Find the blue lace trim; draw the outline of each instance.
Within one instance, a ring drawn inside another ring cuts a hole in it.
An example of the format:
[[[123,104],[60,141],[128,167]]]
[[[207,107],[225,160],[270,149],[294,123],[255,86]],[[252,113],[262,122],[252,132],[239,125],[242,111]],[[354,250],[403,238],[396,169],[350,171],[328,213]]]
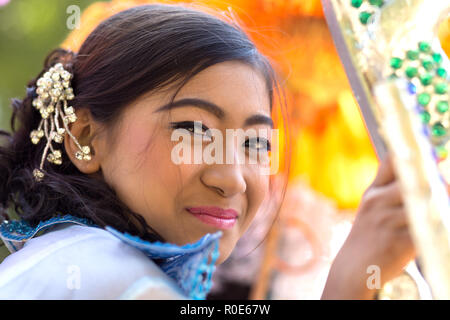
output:
[[[25,243],[27,241],[35,236],[38,232],[46,230],[55,225],[66,223],[78,224],[79,225],[96,227],[96,225],[88,219],[76,217],[71,215],[66,215],[62,216],[56,216],[45,221],[41,221],[36,227],[32,227],[28,222],[22,220],[18,221],[5,221],[0,224],[0,237],[3,241],[11,253],[15,252],[21,249]]]
[[[121,232],[107,225],[106,230],[124,242],[138,249],[151,259],[159,259],[163,262],[159,263],[160,268],[179,285],[182,290],[189,298],[197,300],[204,300],[212,285],[212,275],[215,269],[215,263],[219,255],[219,240],[222,234],[221,232],[206,235],[196,242],[182,246],[178,246],[170,243],[154,242],[148,242],[136,236]],[[31,227],[26,221],[4,221],[0,226],[0,237],[12,254],[21,249],[26,241],[34,237],[38,232],[43,231],[57,224],[70,223],[93,227],[99,227],[88,219],[80,218],[70,215],[57,216],[45,221],[40,222],[36,227]]]
[[[157,242],[149,242],[127,233],[122,233],[111,227],[105,227],[108,231],[123,241],[142,251],[151,259],[161,259],[164,261],[159,264],[160,268],[170,277],[176,281],[181,288],[191,299],[200,300],[204,300],[212,285],[212,275],[215,269],[215,263],[219,255],[219,242],[222,232],[218,232],[213,234],[207,234],[198,241],[192,244],[187,244],[183,246],[178,246],[174,244]]]

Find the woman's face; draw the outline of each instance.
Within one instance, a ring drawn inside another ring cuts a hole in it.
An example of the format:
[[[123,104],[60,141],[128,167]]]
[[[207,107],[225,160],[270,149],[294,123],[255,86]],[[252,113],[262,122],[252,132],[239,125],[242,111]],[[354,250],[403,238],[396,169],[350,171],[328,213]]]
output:
[[[105,179],[114,189],[120,198],[129,208],[143,216],[148,224],[168,242],[180,245],[195,242],[207,233],[224,232],[220,242],[218,264],[226,259],[261,207],[268,192],[269,176],[261,173],[261,165],[249,162],[250,149],[257,149],[267,155],[264,143],[258,145],[257,140],[247,140],[244,144],[234,143],[239,139],[226,140],[226,129],[254,129],[263,143],[265,138],[270,141],[270,101],[263,76],[251,67],[239,62],[224,62],[207,68],[190,80],[178,93],[174,99],[175,103],[185,99],[197,99],[171,106],[167,106],[175,91],[170,91],[148,94],[127,107],[117,125],[114,135],[97,142],[96,155]],[[205,135],[205,130],[213,128],[219,130],[223,137],[223,163],[208,163],[203,159],[194,163],[194,137],[201,138],[196,146],[204,149],[213,142]],[[185,155],[176,151],[176,147],[192,150],[188,163],[180,163],[174,154]],[[174,141],[171,138],[174,130],[184,128],[188,134]],[[194,128],[193,121],[199,121],[203,127]],[[225,157],[227,153],[231,161],[227,162]],[[187,142],[187,137],[191,137],[191,143]]]

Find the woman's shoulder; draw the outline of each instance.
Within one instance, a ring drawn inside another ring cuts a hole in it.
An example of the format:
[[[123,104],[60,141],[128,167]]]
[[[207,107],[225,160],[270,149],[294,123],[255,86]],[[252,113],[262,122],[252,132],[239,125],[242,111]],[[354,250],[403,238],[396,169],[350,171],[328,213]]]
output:
[[[150,259],[139,250],[125,243],[104,229],[90,226],[76,225],[57,225],[51,231],[35,238],[29,239],[21,249],[7,257],[0,266],[0,298],[7,299],[113,299],[132,296],[136,289],[151,288],[151,286],[176,288],[169,277]]]

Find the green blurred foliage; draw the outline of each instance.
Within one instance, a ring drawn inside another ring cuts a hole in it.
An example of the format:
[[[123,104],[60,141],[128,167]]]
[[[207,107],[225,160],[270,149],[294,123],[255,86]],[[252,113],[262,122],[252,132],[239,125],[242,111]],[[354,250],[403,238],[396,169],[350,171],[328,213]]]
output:
[[[66,13],[67,8],[71,5],[78,5],[81,11],[91,3],[96,2],[91,0],[12,0],[4,6],[0,7],[0,129],[10,130],[9,124],[11,115],[10,104],[10,98],[23,98],[26,93],[27,83],[41,71],[46,56],[53,49],[58,47],[70,32],[66,22],[72,12]]]

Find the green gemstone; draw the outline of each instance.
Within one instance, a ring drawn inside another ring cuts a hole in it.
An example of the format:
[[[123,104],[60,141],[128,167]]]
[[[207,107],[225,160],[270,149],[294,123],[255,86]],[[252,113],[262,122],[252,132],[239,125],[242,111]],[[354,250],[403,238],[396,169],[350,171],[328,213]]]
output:
[[[448,90],[448,86],[446,82],[440,82],[442,83],[437,83],[435,86],[435,92],[439,94],[443,94],[447,93]]]
[[[448,101],[439,101],[436,106],[437,111],[441,113],[444,113],[449,110],[449,105]]]
[[[376,6],[380,7],[384,4],[384,0],[369,0],[370,4]]]
[[[428,71],[432,70],[433,68],[433,61],[431,59],[427,58],[422,61],[422,66]]]
[[[434,136],[438,136],[438,137],[446,135],[447,132],[445,128],[442,124],[438,122],[439,123],[435,123],[432,127],[432,135]]]
[[[411,60],[415,60],[418,59],[419,55],[419,51],[415,50],[410,50],[408,51],[407,52],[407,58]]]
[[[447,71],[443,68],[438,68],[436,71],[437,75],[442,78],[446,78],[447,76]]]
[[[432,56],[433,60],[438,64],[440,64],[442,61],[442,55],[438,53],[433,53]]]
[[[351,5],[356,8],[358,8],[362,5],[363,1],[364,0],[351,0]]]
[[[427,106],[431,99],[431,95],[425,92],[418,95],[418,103],[423,106]]]
[[[370,17],[371,17],[373,13],[365,11],[364,11],[360,13],[359,18],[360,22],[365,25],[368,21]]]
[[[403,61],[403,60],[397,57],[392,57],[394,58],[391,58],[390,62],[390,66],[395,69],[398,69],[402,67]]]
[[[428,53],[431,49],[431,45],[427,42],[424,41],[420,42],[419,43],[419,50],[422,52]]]
[[[405,71],[405,72],[407,76],[407,77],[411,78],[415,77],[418,73],[418,69],[414,67],[407,67]]]
[[[431,117],[429,113],[430,112],[425,111],[421,111],[420,113],[421,121],[426,124],[430,122]]]
[[[431,73],[426,73],[422,75],[421,74],[420,79],[421,83],[425,86],[426,86],[432,83],[433,77]]]

